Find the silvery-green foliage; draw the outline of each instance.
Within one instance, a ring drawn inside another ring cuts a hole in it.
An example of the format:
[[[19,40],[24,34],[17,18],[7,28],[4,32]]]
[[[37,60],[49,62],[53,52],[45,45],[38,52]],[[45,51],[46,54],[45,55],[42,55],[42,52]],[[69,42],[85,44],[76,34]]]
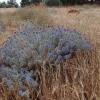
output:
[[[82,34],[74,30],[67,29],[63,27],[59,26],[41,26],[28,22],[23,24],[22,24],[19,30],[16,32],[10,37],[8,39],[5,43],[3,47],[0,48],[0,78],[3,78],[5,83],[9,89],[13,89],[15,85],[14,85],[17,81],[20,87],[19,90],[19,95],[24,96],[28,93],[29,93],[27,89],[26,90],[26,85],[30,85],[32,88],[36,88],[38,86],[37,79],[38,77],[35,70],[34,72],[28,71],[27,67],[31,67],[33,68],[36,62],[37,63],[38,61],[42,62],[41,61],[45,60],[58,64],[63,61],[70,58],[73,52],[79,49],[87,49],[91,48],[91,44],[81,35]],[[26,68],[21,68],[24,67]]]
[[[69,55],[75,50],[80,49],[87,49],[91,47],[91,44],[78,32],[74,30],[67,29],[63,27],[59,26],[50,26],[52,27],[45,26],[45,27],[33,24],[29,22],[26,23],[25,22],[19,31],[18,31],[6,41],[4,47],[3,46],[0,50],[0,55],[3,62],[4,63],[11,66],[13,65],[20,66],[20,67],[23,66],[27,65],[32,59],[34,62],[38,60],[43,60],[44,56],[50,60],[55,62],[61,60],[59,61],[63,61],[63,59],[67,58],[67,55],[69,59]]]
[[[23,95],[22,94],[26,91],[27,91],[27,87],[28,85],[33,89],[35,89],[38,85],[37,81],[33,78],[37,76],[34,76],[34,72],[33,74],[32,72],[27,70],[28,69],[22,68],[20,69],[10,68],[6,66],[4,67],[5,66],[1,67],[0,68],[0,79],[1,77],[6,87],[10,90],[14,90],[14,88],[16,85],[17,83],[19,87],[19,95]],[[21,94],[20,94],[20,90],[21,91],[24,89],[23,93],[22,91]]]

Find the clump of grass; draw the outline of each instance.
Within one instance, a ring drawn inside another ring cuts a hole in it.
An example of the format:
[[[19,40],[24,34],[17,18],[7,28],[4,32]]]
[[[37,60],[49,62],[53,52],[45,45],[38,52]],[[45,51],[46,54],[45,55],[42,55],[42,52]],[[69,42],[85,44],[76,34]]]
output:
[[[30,97],[34,99],[31,100],[99,100],[100,96],[100,82],[99,78],[100,74],[99,72],[100,68],[100,63],[98,54],[96,50],[95,49],[91,50],[85,50],[77,51],[75,55],[72,59],[67,60],[67,61],[62,63],[58,65],[46,64],[44,60],[43,64],[38,65],[39,69],[40,82],[40,86],[36,93],[31,92],[30,95],[31,93]],[[6,95],[7,94],[7,91],[2,91],[3,95],[5,94],[5,96],[2,97],[4,97],[3,100],[8,100],[9,96],[12,96],[12,98],[16,97],[15,98],[14,100],[19,100],[22,98],[18,96],[16,99],[17,94],[11,93],[11,95]],[[29,100],[29,98],[25,98],[24,100]],[[14,99],[9,99],[12,100]],[[16,89],[15,90],[16,92]]]
[[[2,21],[5,25],[6,29],[5,27],[5,31],[13,32],[12,31],[12,30],[15,31],[18,27],[20,24],[21,23],[23,23],[23,21],[30,21],[36,24],[43,25],[52,24],[51,21],[52,23],[52,18],[49,16],[47,12],[48,12],[46,8],[42,7],[28,7],[24,8],[20,8],[16,9],[17,10],[11,13],[7,12],[2,14],[1,12],[0,15],[0,21]]]
[[[27,7],[28,8],[21,8],[14,13],[13,12],[13,16],[14,16],[16,20],[24,21],[28,21],[27,20],[31,21],[40,25],[43,24],[50,24],[51,23],[51,19],[47,13],[47,9],[46,8],[36,7],[31,8]]]
[[[51,69],[48,70],[47,68],[48,68],[47,66],[43,66],[41,72],[42,75],[41,80],[42,81],[41,86],[42,87],[41,90],[43,94],[41,98],[44,97],[45,97],[45,100],[49,100],[47,99],[50,98],[50,100],[95,100],[99,100],[100,88],[99,83],[100,85],[99,77],[99,73],[100,67],[99,69],[100,64],[99,57],[96,51],[94,50],[90,50],[86,51],[78,51],[73,59],[70,59],[58,66],[56,66],[56,70],[54,69],[53,68],[54,65],[49,65]]]

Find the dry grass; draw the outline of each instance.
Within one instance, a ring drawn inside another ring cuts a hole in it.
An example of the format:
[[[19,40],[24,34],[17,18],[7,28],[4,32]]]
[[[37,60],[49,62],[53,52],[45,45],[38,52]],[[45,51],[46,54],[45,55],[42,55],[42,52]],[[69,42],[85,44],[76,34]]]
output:
[[[0,14],[4,14],[8,13],[12,14],[12,13],[16,12],[17,9],[15,8],[11,9],[13,8],[0,8]]]
[[[44,60],[43,64],[39,64],[37,70],[38,68],[40,79],[40,86],[36,91],[32,92],[30,88],[28,87],[31,92],[31,94],[27,95],[27,97],[25,97],[21,98],[18,94],[18,88],[17,84],[14,91],[8,91],[5,86],[2,85],[2,83],[1,81],[0,88],[0,93],[1,97],[0,100],[29,100],[28,97],[28,96],[30,96],[34,99],[31,100],[100,100],[100,54],[100,8],[95,6],[92,7],[88,6],[80,7],[76,6],[78,7],[57,8],[47,8],[47,13],[53,20],[53,24],[58,25],[62,25],[66,26],[70,28],[73,28],[78,30],[87,36],[91,41],[91,42],[95,44],[96,49],[89,50],[85,51],[84,50],[80,51],[77,51],[75,56],[71,59],[70,59],[63,63],[59,65],[46,64]],[[68,11],[71,9],[75,9],[79,11],[81,13],[75,14],[77,13],[70,13],[69,15]]]
[[[50,17],[49,17],[46,9],[42,7],[31,7],[33,8],[28,7],[26,8],[22,8],[18,10],[16,11],[18,12],[13,13],[13,17],[17,20],[21,21],[25,21],[29,20],[33,22],[34,23],[36,23],[40,25],[42,24],[42,25],[46,24],[50,24],[51,22],[51,21]]]
[[[27,97],[25,97],[21,98],[18,94],[18,89],[17,84],[14,91],[8,91],[1,83],[1,92],[3,99],[0,100],[29,100],[28,98],[30,95],[33,99],[31,100],[99,100],[100,98],[100,76],[99,70],[100,64],[98,53],[97,54],[96,50],[91,50],[85,51],[81,50],[83,51],[78,51],[76,52],[76,56],[59,65],[53,65],[45,63],[45,61],[44,60],[43,64],[39,64],[38,67],[40,78],[40,87],[36,90],[39,92],[34,91],[33,93],[29,87],[29,91],[31,91],[31,94],[28,94]]]
[[[56,70],[55,68],[54,70],[52,65],[49,65],[49,68],[48,68],[44,66],[42,68],[42,72],[41,70],[42,75],[41,75],[42,82],[41,84],[42,88],[41,92],[42,91],[44,99],[42,100],[99,100],[100,94],[99,88],[100,90],[99,81],[100,83],[99,76],[99,70],[98,70],[100,65],[99,58],[98,60],[98,56],[95,51],[95,50],[91,51],[81,51],[77,52],[77,54],[75,58],[71,59],[60,65],[56,66]]]

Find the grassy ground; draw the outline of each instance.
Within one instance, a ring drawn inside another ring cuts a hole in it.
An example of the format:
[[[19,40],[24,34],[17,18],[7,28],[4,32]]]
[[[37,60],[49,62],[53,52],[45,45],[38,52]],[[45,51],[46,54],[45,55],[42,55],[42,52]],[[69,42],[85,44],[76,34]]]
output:
[[[100,100],[100,53],[100,8],[96,6],[75,6],[75,7],[55,8],[41,8],[43,10],[43,14],[42,15],[37,13],[40,9],[40,8],[35,8],[35,9],[37,16],[39,16],[37,20],[41,18],[40,16],[44,17],[43,18],[42,21],[46,19],[45,18],[52,20],[52,23],[49,24],[53,25],[51,24],[58,25],[63,25],[63,26],[75,29],[87,36],[87,38],[91,40],[91,44],[92,42],[96,48],[92,50],[88,51],[79,51],[77,52],[75,57],[74,58],[67,61],[60,65],[58,65],[56,70],[54,69],[54,65],[46,65],[44,61],[43,64],[37,65],[41,67],[39,67],[39,73],[41,82],[40,84],[40,88],[38,89],[38,93],[31,93],[33,100],[37,100],[37,98],[40,98],[40,100]],[[18,95],[17,90],[14,92],[8,92],[3,88],[1,88],[3,95],[4,99],[0,99],[1,100],[28,100],[27,97],[23,98],[20,98]],[[22,12],[20,11],[16,12],[15,10],[10,16],[15,16],[16,18],[14,21],[10,19],[10,21],[13,23],[15,20],[15,24],[19,19],[23,20],[27,20],[27,13],[31,13],[34,8],[32,10],[32,7],[30,12],[30,10],[25,13],[24,15],[18,12]],[[7,33],[6,32],[0,35],[0,39],[3,37],[7,39],[7,35],[5,34],[10,34],[12,32],[8,30]],[[37,17],[33,17],[35,18],[29,16],[30,18],[28,19],[32,19],[34,22]],[[16,25],[15,28],[13,24],[8,28],[11,29],[14,27],[14,29],[16,29]],[[3,40],[0,40],[1,44],[3,43]],[[46,25],[49,21],[46,20]],[[39,20],[39,24],[41,21],[41,20]],[[8,18],[6,17],[5,17],[6,19]]]

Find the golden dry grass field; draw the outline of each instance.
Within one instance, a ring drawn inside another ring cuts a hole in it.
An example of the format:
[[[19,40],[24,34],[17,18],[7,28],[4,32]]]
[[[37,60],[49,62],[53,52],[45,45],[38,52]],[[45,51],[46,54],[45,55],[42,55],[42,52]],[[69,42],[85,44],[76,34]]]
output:
[[[69,60],[60,65],[58,65],[56,71],[54,72],[52,68],[53,65],[48,65],[50,69],[48,70],[44,62],[41,66],[40,75],[41,75],[40,80],[41,80],[40,87],[38,91],[37,95],[31,94],[31,95],[33,99],[31,100],[38,100],[37,97],[40,100],[100,100],[100,7],[93,5],[94,6],[87,5],[83,5],[85,6],[74,6],[58,8],[49,8],[43,7],[37,8],[39,7],[32,8],[32,7],[27,9],[26,13],[22,14],[23,9],[14,9],[14,11],[11,9],[5,10],[7,9],[3,9],[3,13],[2,14],[2,9],[0,9],[0,14],[3,16],[0,16],[0,20],[3,20],[7,26],[5,31],[2,33],[0,33],[0,45],[2,45],[7,38],[12,35],[12,32],[16,30],[19,25],[19,22],[27,19],[31,19],[36,22],[40,24],[48,24],[48,23],[52,25],[62,25],[62,26],[77,30],[78,31],[85,35],[91,42],[94,46],[95,49],[88,51],[78,51],[76,54],[75,58]],[[13,93],[11,92],[13,91],[9,92],[2,88],[3,92],[3,95],[4,99],[1,98],[0,100],[30,100],[26,98],[20,98],[18,95],[17,90]],[[26,16],[26,14],[30,14],[31,12],[32,11],[36,11],[37,16],[34,17],[34,20],[32,16]],[[38,14],[40,10],[41,10],[41,14]],[[15,17],[14,18],[13,20],[11,16]],[[44,23],[43,20],[47,20]],[[8,98],[12,96],[12,98]]]

